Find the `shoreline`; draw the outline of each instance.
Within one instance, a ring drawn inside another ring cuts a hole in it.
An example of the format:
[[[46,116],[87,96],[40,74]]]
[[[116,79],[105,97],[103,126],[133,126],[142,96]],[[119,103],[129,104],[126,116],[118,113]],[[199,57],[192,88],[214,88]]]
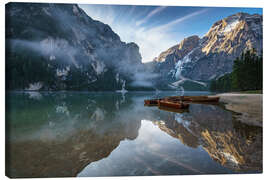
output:
[[[223,94],[218,94],[215,96],[220,96],[220,102],[223,103],[226,109],[237,113],[237,114],[233,116],[238,120],[244,123],[251,125],[259,126],[262,127],[263,121],[263,113],[262,115],[263,107],[263,94],[253,94],[233,93],[221,93]]]

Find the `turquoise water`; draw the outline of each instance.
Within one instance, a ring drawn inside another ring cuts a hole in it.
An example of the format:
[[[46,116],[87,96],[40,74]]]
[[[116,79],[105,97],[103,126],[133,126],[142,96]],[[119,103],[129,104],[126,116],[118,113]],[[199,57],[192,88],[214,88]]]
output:
[[[87,92],[11,92],[6,94],[6,174],[11,177],[63,177],[86,176],[123,176],[148,175],[212,174],[229,173],[257,173],[262,172],[262,128],[241,123],[235,119],[235,114],[224,109],[222,105],[211,105],[191,104],[189,110],[179,113],[161,110],[156,107],[144,107],[143,99],[177,95],[177,92],[129,92],[125,94],[110,92],[91,93]],[[194,95],[209,94],[208,92],[185,92],[185,95]]]

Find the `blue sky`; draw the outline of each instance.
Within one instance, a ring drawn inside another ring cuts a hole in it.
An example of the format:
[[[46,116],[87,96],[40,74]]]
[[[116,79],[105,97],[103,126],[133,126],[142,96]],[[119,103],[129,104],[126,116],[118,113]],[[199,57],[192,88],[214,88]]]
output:
[[[262,8],[241,8],[219,7],[195,7],[173,6],[144,6],[110,5],[88,5],[79,5],[90,17],[109,25],[120,37],[123,42],[134,42],[138,44],[140,48],[140,52],[142,56],[142,61],[147,62],[151,61],[163,51],[181,42],[186,37],[193,35],[197,35],[201,37],[208,32],[213,23],[235,13],[242,12],[253,14],[255,13],[262,14]]]

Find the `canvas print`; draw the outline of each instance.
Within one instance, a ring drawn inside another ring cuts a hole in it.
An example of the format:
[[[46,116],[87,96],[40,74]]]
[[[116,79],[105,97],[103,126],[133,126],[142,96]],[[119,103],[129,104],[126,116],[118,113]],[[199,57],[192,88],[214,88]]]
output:
[[[13,178],[72,177],[125,176],[180,175],[262,173],[262,133],[263,25],[263,8],[227,7],[155,6],[135,5],[28,3],[18,3],[10,2],[5,7],[6,24],[5,29],[6,109],[6,176]]]

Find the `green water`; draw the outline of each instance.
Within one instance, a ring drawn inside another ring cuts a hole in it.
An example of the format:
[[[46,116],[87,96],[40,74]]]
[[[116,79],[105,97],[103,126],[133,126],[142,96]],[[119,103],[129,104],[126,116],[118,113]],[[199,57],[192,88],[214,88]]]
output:
[[[103,93],[75,92],[11,92],[6,94],[6,174],[11,177],[63,177],[86,176],[165,175],[239,173],[262,173],[262,128],[241,123],[235,119],[235,114],[226,110],[220,105],[209,105],[191,104],[188,111],[180,113],[161,110],[156,107],[145,107],[143,101],[145,99],[178,94],[174,92],[162,92],[158,94],[154,92],[129,92],[125,94],[110,92]],[[208,94],[208,92],[185,92],[185,95],[195,95]]]

